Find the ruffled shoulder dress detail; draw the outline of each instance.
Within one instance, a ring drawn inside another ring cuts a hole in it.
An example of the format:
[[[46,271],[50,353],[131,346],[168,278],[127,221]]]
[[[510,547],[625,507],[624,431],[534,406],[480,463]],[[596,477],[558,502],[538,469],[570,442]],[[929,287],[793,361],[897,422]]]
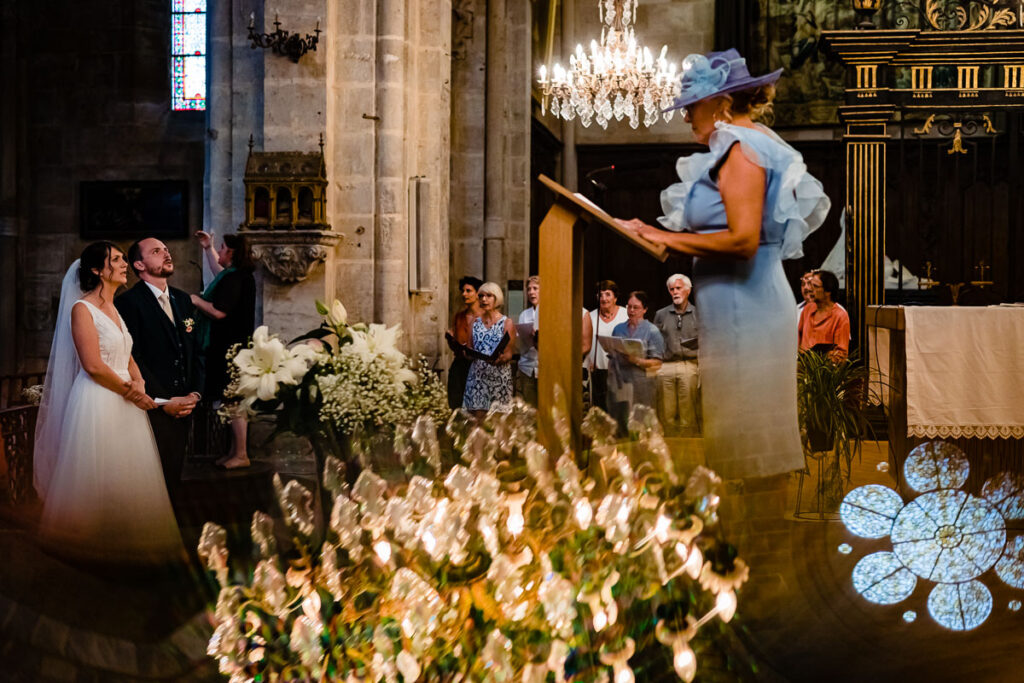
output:
[[[764,219],[781,226],[781,259],[793,259],[803,257],[803,241],[823,223],[831,206],[831,201],[825,193],[821,182],[809,174],[801,154],[764,125],[754,129],[719,122],[709,141],[710,151],[679,158],[675,166],[680,182],[671,185],[661,193],[661,205],[665,215],[658,219],[662,226],[673,231],[700,231],[703,226],[690,225],[686,211],[694,187],[701,180],[710,180],[710,172],[719,165],[732,146],[738,143],[747,159],[768,171],[769,194],[766,198],[766,206],[771,205],[773,210]]]

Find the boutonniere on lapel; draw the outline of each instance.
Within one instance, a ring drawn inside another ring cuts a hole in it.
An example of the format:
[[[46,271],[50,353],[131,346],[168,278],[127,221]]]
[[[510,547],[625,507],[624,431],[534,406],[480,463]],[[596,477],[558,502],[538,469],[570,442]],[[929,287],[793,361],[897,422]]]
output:
[[[190,333],[194,330],[195,322],[193,318],[187,318],[182,321],[185,329],[186,333]]]

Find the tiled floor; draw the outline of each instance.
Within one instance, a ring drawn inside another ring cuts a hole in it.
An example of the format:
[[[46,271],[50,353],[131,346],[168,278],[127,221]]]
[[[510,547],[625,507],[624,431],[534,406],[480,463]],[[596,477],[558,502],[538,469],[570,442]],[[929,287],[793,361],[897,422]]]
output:
[[[839,521],[820,522],[789,522],[790,554],[788,569],[782,573],[784,587],[771,618],[747,621],[743,640],[767,668],[791,682],[852,681],[1004,682],[1024,681],[1024,671],[1018,662],[1024,628],[1024,613],[1009,610],[1009,600],[1024,599],[1024,592],[1004,585],[991,570],[979,577],[993,593],[993,614],[976,630],[957,633],[937,625],[927,613],[927,596],[934,584],[921,580],[910,597],[899,604],[887,606],[872,604],[854,592],[851,575],[858,560],[873,552],[892,549],[887,539],[867,540],[851,535]],[[886,462],[886,442],[867,444],[860,461],[853,464],[850,488],[867,484],[894,485],[894,480],[887,471],[880,471],[877,464]],[[910,609],[918,616],[912,623],[905,622],[902,615]],[[845,555],[838,548],[844,542],[853,548]],[[790,487],[790,504],[795,503],[795,486]]]
[[[869,541],[849,535],[839,521],[806,521],[794,519],[800,477],[796,475],[744,486],[728,484],[722,513],[752,570],[751,580],[741,593],[738,615],[724,637],[726,658],[707,655],[697,681],[883,682],[1024,681],[1017,659],[1024,633],[1024,613],[1007,610],[1009,599],[1024,599],[1024,592],[1006,587],[989,572],[981,577],[993,592],[995,606],[989,619],[973,632],[955,633],[935,625],[926,612],[928,586],[924,581],[904,603],[888,607],[869,603],[853,591],[850,572],[862,556],[885,548],[885,541]],[[211,581],[195,566],[159,576],[128,576],[99,568],[74,568],[39,551],[22,527],[34,512],[22,510],[0,530],[0,662],[0,681],[109,681],[117,683],[140,680],[223,681],[204,653],[209,626],[201,607],[215,595]],[[181,514],[186,542],[193,547],[204,519],[218,519],[244,537],[252,509],[270,509],[269,472],[276,467],[307,475],[301,464],[281,461],[244,473],[213,475],[201,468],[189,474]],[[859,461],[853,464],[851,487],[872,483],[892,485],[892,476],[876,466],[885,460],[885,442],[867,444]],[[699,457],[699,441],[677,444],[687,460]],[[802,502],[806,511],[815,484],[805,481]],[[909,608],[919,615],[912,624],[901,617]],[[837,551],[844,542],[853,547],[849,555]]]

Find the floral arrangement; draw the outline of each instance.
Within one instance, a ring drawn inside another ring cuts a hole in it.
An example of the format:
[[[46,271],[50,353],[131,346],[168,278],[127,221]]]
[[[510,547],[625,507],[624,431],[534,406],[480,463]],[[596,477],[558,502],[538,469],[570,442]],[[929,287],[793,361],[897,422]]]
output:
[[[233,683],[256,681],[521,681],[529,683],[608,680],[609,667],[615,683],[634,681],[629,657],[657,641],[671,650],[674,670],[683,681],[693,681],[698,661],[690,643],[703,623],[731,620],[737,607],[736,590],[749,575],[735,548],[716,534],[719,478],[701,466],[685,477],[678,476],[656,422],[638,405],[630,428],[641,438],[622,451],[611,440],[616,423],[599,410],[592,410],[582,426],[595,446],[579,460],[565,448],[555,457],[536,441],[535,413],[521,401],[511,414],[492,414],[480,425],[461,410],[453,413],[441,437],[429,415],[418,419],[409,434],[398,434],[394,447],[411,452],[404,476],[390,482],[366,468],[349,488],[342,463],[328,457],[322,479],[334,502],[326,525],[316,520],[313,494],[295,481],[273,481],[293,547],[280,551],[272,519],[260,511],[253,516],[251,532],[257,556],[252,574],[230,569],[224,529],[209,522],[203,529],[198,552],[221,585],[208,652]]]
[[[41,404],[44,389],[44,385],[40,384],[36,384],[25,388],[22,390],[21,395],[24,400],[28,401],[30,405],[35,405],[37,406]]]
[[[426,414],[443,421],[448,413],[446,392],[439,379],[422,357],[414,364],[396,347],[402,331],[399,326],[388,327],[380,324],[349,324],[346,310],[340,301],[335,300],[329,309],[318,300],[318,311],[326,317],[321,327],[301,337],[289,346],[262,326],[257,329],[249,346],[229,351],[231,380],[225,395],[235,398],[242,410],[250,414],[272,413],[277,417],[278,430],[325,438],[333,444],[343,434],[388,432],[398,425],[411,423],[417,415]]]

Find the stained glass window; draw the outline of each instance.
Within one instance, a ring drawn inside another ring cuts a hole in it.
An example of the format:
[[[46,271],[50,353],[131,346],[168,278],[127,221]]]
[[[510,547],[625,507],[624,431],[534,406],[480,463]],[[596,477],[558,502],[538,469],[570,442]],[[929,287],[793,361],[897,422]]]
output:
[[[177,110],[206,110],[206,33],[207,29],[206,16],[207,0],[172,0],[171,30],[172,88],[172,109]]]

